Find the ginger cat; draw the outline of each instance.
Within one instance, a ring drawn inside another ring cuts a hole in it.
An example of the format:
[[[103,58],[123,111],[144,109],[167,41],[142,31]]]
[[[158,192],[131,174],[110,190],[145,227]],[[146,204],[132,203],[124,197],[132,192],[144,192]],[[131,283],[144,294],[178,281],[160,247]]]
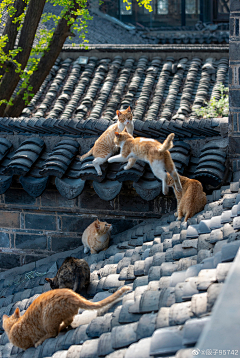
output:
[[[54,278],[45,278],[46,281],[49,282],[52,289],[63,288],[67,288],[71,289],[75,292],[80,293],[83,288],[88,286],[90,282],[90,269],[88,264],[85,260],[72,257],[67,257],[62,264]]]
[[[181,220],[185,214],[184,222],[187,222],[188,218],[190,218],[203,209],[207,202],[206,194],[203,190],[202,184],[197,180],[188,178],[180,175],[180,179],[182,187],[182,191],[180,192],[176,191],[175,184],[171,176],[167,173],[167,185],[173,187],[174,191],[177,201],[177,211],[174,216],[178,216],[176,220]]]
[[[134,126],[132,119],[132,112],[130,106],[125,110],[121,111],[117,110],[116,112],[118,117],[117,123],[111,125],[107,129],[96,141],[94,145],[90,150],[90,151],[80,157],[81,161],[91,155],[93,155],[95,159],[93,160],[93,164],[96,170],[98,175],[103,175],[100,167],[103,163],[107,161],[110,156],[117,152],[118,148],[117,149],[114,143],[115,131],[122,131],[126,127],[128,132],[132,135],[133,134]]]
[[[123,168],[126,170],[130,169],[135,163],[137,159],[143,160],[149,164],[153,172],[156,177],[162,180],[162,190],[165,195],[168,193],[168,187],[166,183],[166,178],[167,178],[165,170],[169,172],[174,179],[175,184],[178,191],[182,189],[179,177],[169,151],[168,150],[174,146],[172,141],[174,137],[173,133],[169,135],[163,144],[154,139],[142,138],[141,137],[135,138],[124,129],[121,133],[116,132],[115,134],[116,136],[114,141],[116,145],[120,147],[121,151],[119,155],[114,156],[108,159],[108,163],[117,162],[123,162],[128,161],[127,165]]]
[[[99,252],[100,251],[105,250],[108,248],[110,237],[110,233],[112,229],[112,225],[107,223],[108,222],[101,222],[97,219],[84,230],[82,237],[82,242],[84,246],[84,253],[86,253],[90,250],[91,254],[95,254]]]
[[[104,307],[118,299],[121,295],[132,288],[124,286],[113,294],[99,302],[91,302],[69,289],[58,289],[46,292],[37,297],[21,317],[19,308],[16,309],[12,316],[3,315],[3,327],[7,335],[10,342],[14,345],[25,350],[34,346],[36,347],[43,343],[46,339],[57,336],[59,332],[71,324],[75,315],[78,314],[79,308],[90,310],[97,309]]]

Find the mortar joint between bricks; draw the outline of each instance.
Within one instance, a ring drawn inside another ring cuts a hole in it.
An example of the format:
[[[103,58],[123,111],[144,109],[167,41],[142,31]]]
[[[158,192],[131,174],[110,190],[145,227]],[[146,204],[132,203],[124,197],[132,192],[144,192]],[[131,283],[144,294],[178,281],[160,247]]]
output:
[[[23,212],[21,212],[20,215],[20,227],[21,229],[25,229],[25,219],[24,221],[25,217],[25,213]]]

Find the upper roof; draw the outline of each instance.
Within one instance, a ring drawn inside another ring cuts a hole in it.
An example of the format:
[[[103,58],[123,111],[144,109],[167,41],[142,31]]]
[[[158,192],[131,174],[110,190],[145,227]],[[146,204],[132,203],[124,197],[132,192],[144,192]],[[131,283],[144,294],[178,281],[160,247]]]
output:
[[[10,344],[5,333],[0,336],[0,356],[7,358],[40,358],[44,357],[65,358],[95,358],[99,357],[118,358],[178,357],[188,357],[197,341],[204,327],[211,318],[211,312],[240,245],[239,234],[240,203],[239,181],[213,192],[208,198],[208,203],[203,210],[188,221],[188,227],[183,227],[180,222],[174,221],[174,215],[170,213],[159,220],[146,222],[113,237],[110,248],[95,255],[84,256],[83,247],[49,257],[29,266],[12,269],[0,275],[0,318],[4,314],[12,314],[18,306],[22,313],[41,293],[49,290],[49,284],[44,281],[44,277],[53,277],[67,255],[85,259],[89,263],[91,270],[91,282],[86,296],[96,301],[103,299],[120,286],[126,284],[132,287],[132,292],[127,294],[107,312],[102,312],[98,316],[96,312],[80,311],[74,322],[74,329],[67,332],[62,332],[58,337],[46,340],[38,349],[31,348],[24,352]]]
[[[77,60],[70,59],[58,60],[38,92],[24,111],[21,118],[0,118],[0,131],[7,132],[39,133],[46,134],[100,135],[113,121],[117,109],[124,109],[131,105],[135,122],[135,134],[140,135],[149,135],[157,137],[173,132],[180,138],[187,138],[218,135],[221,119],[198,119],[192,109],[201,107],[208,98],[215,97],[217,101],[220,97],[219,82],[228,85],[228,58],[215,59],[211,57],[205,60],[198,57],[176,60],[171,55],[162,61],[160,57],[154,57],[151,61],[147,56],[143,56],[136,60],[130,56],[124,61],[121,56],[115,56],[115,59],[80,56]]]
[[[209,24],[199,22],[193,27],[181,26],[172,28],[170,27],[165,27],[148,29],[140,25],[135,27],[131,25],[127,27],[123,22],[120,27],[121,22],[117,19],[99,11],[97,13],[92,11],[90,6],[90,15],[92,16],[92,20],[88,21],[88,26],[86,36],[89,44],[145,44],[154,43],[152,44],[164,43],[177,44],[182,43],[186,44],[191,43],[207,43],[229,43],[229,23]],[[54,6],[50,3],[45,4],[44,12],[50,12],[59,16],[61,12],[61,7],[57,6]],[[77,32],[75,37],[66,39],[65,44],[73,44],[71,43],[82,44],[82,39]],[[44,23],[40,23],[39,28],[47,28],[49,31],[53,25],[51,21]]]

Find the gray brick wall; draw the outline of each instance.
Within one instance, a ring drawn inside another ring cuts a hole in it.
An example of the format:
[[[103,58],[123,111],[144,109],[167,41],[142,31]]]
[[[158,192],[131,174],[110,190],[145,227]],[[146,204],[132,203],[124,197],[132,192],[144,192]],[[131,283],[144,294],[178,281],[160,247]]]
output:
[[[167,196],[160,196],[149,202],[145,201],[131,189],[123,188],[118,196],[112,201],[108,202],[100,199],[90,185],[84,189],[83,193],[73,200],[69,200],[62,197],[58,191],[53,189],[45,190],[41,197],[33,198],[22,189],[12,186],[6,193],[0,196],[0,271],[28,263],[58,252],[73,249],[81,246],[81,236],[86,227],[98,217],[101,220],[107,221],[113,225],[113,235],[124,231],[138,224],[148,218],[159,218],[164,214],[176,208],[176,201],[173,195]]]

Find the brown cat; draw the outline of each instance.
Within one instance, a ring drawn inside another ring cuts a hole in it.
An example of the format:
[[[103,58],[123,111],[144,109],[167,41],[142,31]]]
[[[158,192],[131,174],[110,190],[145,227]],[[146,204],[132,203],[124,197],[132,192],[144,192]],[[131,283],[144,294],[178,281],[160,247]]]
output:
[[[124,293],[131,289],[127,286],[124,286],[113,294],[101,301],[97,302],[91,302],[69,289],[58,289],[46,292],[37,297],[22,316],[20,316],[19,308],[17,308],[12,316],[3,315],[3,327],[11,343],[16,346],[23,349],[27,349],[34,346],[36,347],[43,343],[48,338],[57,336],[59,332],[71,324],[75,315],[78,313],[79,308],[90,310],[101,308],[113,302],[117,299]]]
[[[85,260],[72,257],[67,257],[62,264],[54,278],[45,278],[46,281],[49,282],[52,289],[63,288],[67,288],[71,289],[75,292],[80,293],[83,287],[87,287],[90,282],[90,269],[88,264]]]
[[[142,137],[135,138],[124,129],[121,133],[116,132],[115,134],[116,136],[114,141],[116,145],[120,147],[121,151],[119,155],[114,156],[108,159],[108,162],[123,162],[128,161],[127,165],[123,168],[126,170],[130,169],[135,163],[137,159],[143,160],[149,164],[153,172],[156,177],[162,180],[162,190],[165,195],[168,193],[168,188],[166,184],[166,174],[165,170],[169,172],[174,179],[175,184],[178,191],[182,189],[179,177],[169,151],[168,150],[173,147],[173,143],[174,133],[170,134],[164,142],[163,144],[162,144],[156,140],[147,138],[140,138]]]
[[[203,190],[202,184],[197,180],[188,178],[180,175],[180,179],[182,187],[182,191],[180,192],[176,191],[175,184],[171,176],[167,173],[167,185],[173,187],[174,191],[177,201],[177,211],[174,216],[178,216],[176,220],[181,220],[185,214],[184,222],[187,222],[188,218],[190,218],[203,209],[207,202],[206,194]]]
[[[107,161],[110,156],[117,152],[118,148],[116,147],[114,143],[115,131],[122,131],[126,127],[127,131],[131,134],[133,134],[134,127],[132,119],[132,115],[131,108],[129,107],[125,110],[121,111],[117,110],[116,112],[118,117],[117,123],[111,125],[107,129],[96,141],[94,145],[90,150],[90,151],[80,157],[81,161],[87,157],[93,155],[95,159],[93,160],[93,164],[99,176],[103,174],[100,167],[103,163]]]
[[[102,222],[97,219],[84,230],[82,237],[82,242],[84,246],[84,253],[87,253],[90,249],[91,253],[91,254],[95,254],[100,251],[105,250],[108,248],[110,237],[110,233],[112,229],[112,225],[107,223],[108,222]]]

